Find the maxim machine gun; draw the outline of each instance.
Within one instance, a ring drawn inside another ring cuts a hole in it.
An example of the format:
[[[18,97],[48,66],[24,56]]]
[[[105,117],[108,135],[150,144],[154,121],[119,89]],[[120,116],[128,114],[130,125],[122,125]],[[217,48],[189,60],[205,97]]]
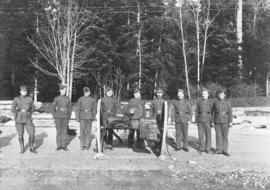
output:
[[[164,159],[165,152],[166,146],[167,126],[168,110],[168,105],[166,101],[164,102],[162,112],[159,117],[163,118],[162,119],[162,123],[160,128],[156,121],[156,117],[151,117],[150,109],[151,105],[151,101],[143,103],[143,116],[138,119],[133,119],[136,108],[134,108],[133,114],[132,111],[127,113],[125,110],[129,105],[123,101],[118,107],[120,108],[117,111],[117,116],[108,118],[106,123],[102,123],[101,108],[101,101],[99,99],[97,109],[97,153],[94,158],[100,159],[104,158],[103,152],[104,148],[104,138],[108,132],[109,129],[118,130],[139,130],[140,138],[144,141],[150,141],[155,143],[159,147],[159,151],[158,155],[162,159]],[[119,141],[122,145],[123,143],[122,139],[114,130],[113,134]]]

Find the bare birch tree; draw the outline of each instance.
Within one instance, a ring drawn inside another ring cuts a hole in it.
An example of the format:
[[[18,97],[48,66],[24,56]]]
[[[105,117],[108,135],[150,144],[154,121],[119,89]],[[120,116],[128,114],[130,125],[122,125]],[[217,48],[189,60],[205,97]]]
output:
[[[186,46],[185,44],[186,42],[184,34],[183,24],[182,7],[182,0],[179,0],[179,23],[181,32],[182,46],[182,50],[184,59],[185,69],[185,76],[187,89],[188,93],[188,97],[189,99],[191,98],[190,89],[189,80],[188,71],[188,67],[186,51]]]
[[[203,6],[202,2],[199,0],[191,0],[191,10],[193,14],[196,36],[196,46],[197,54],[196,52],[197,64],[197,91],[199,91],[202,84],[205,65],[206,56],[207,52],[207,42],[208,38],[212,35],[209,33],[209,29],[217,16],[218,16],[220,12],[219,11],[211,17],[210,15],[211,5],[211,0],[207,0],[206,5]]]
[[[200,35],[201,31],[200,24],[200,19],[201,5],[200,0],[193,0],[191,1],[192,11],[193,15],[195,24],[196,38],[196,42],[197,46],[196,50],[197,50],[197,83],[197,91],[201,90],[200,89],[200,66],[201,68],[200,55],[201,55],[200,50],[201,46],[200,41]]]
[[[85,39],[87,35],[96,24],[96,16],[90,11],[80,7],[77,0],[49,0],[41,4],[44,9],[41,13],[40,25],[38,28],[38,33],[32,38],[29,37],[28,40],[34,47],[44,61],[37,63],[33,60],[32,62],[35,67],[44,73],[48,75],[57,77],[62,83],[67,85],[67,94],[71,99],[74,74],[79,69],[81,65],[87,62],[87,56],[92,53],[94,48],[93,46],[87,47],[87,43]]]
[[[242,0],[238,0],[237,9],[237,21],[236,19],[237,27],[237,37],[238,53],[238,63],[239,73],[239,77],[242,81],[243,76],[242,69],[243,69],[242,56],[242,45],[243,39],[242,22],[243,3]]]

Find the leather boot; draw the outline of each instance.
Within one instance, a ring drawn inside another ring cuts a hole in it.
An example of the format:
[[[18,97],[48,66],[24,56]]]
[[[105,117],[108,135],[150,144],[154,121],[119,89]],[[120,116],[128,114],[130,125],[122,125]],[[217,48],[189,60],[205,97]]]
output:
[[[29,141],[30,151],[33,153],[37,153],[34,147],[34,137],[29,136],[31,137],[29,137]]]
[[[21,150],[20,153],[23,154],[25,150],[24,147],[24,138],[23,137],[19,137],[19,141]]]

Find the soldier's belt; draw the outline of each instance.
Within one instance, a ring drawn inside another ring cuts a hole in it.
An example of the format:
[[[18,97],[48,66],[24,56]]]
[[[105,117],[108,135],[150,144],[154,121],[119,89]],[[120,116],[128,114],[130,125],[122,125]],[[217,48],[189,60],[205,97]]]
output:
[[[84,110],[82,111],[84,112],[90,112],[90,110],[86,109]]]
[[[131,121],[140,121],[140,119],[133,119],[132,117]]]
[[[217,114],[224,115],[229,114],[226,112],[217,112]]]
[[[199,114],[211,114],[211,112],[199,112]]]
[[[25,109],[21,109],[21,110],[18,111],[20,112],[27,112],[29,111]]]
[[[181,115],[187,115],[188,113],[189,112],[184,113],[180,113],[182,112],[178,113],[180,112],[176,112],[176,114]]]

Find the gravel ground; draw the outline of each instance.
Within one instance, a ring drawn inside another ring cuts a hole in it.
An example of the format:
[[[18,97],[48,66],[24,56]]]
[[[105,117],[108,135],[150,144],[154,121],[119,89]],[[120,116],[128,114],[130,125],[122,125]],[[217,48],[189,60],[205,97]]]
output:
[[[116,140],[114,150],[105,150],[105,160],[93,160],[94,154],[95,140],[92,141],[91,151],[80,151],[78,134],[76,137],[69,136],[69,151],[55,151],[55,130],[53,127],[45,128],[36,127],[36,145],[38,154],[33,154],[29,152],[29,148],[24,155],[19,154],[19,146],[15,128],[6,126],[0,128],[3,132],[0,136],[0,189],[16,189],[20,190],[27,189],[96,189],[270,189],[270,132],[269,128],[256,128],[249,123],[249,125],[237,125],[230,129],[230,149],[231,157],[227,157],[220,155],[214,155],[198,154],[196,149],[197,143],[197,129],[195,125],[189,126],[189,138],[190,152],[175,152],[171,145],[173,144],[174,131],[170,130],[168,142],[168,152],[166,160],[162,161],[155,155],[155,148],[150,144],[144,149],[138,149],[134,147],[132,150],[128,150],[124,140],[124,145],[119,144]],[[215,147],[214,128],[212,132],[213,138],[212,146]],[[122,132],[121,135],[125,140],[128,132]],[[92,133],[95,134],[95,126]]]

